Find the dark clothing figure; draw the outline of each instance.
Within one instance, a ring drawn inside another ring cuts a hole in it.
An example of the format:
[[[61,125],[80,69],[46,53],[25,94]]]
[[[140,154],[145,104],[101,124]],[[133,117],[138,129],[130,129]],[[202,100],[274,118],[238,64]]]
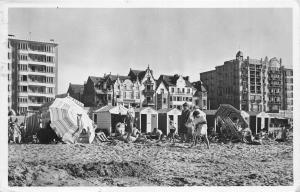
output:
[[[188,127],[187,129],[186,124],[190,117],[191,113],[190,109],[186,109],[182,111],[182,115],[181,124],[182,128],[181,130],[182,138],[181,136],[182,140],[181,138],[182,143],[184,141],[186,141],[188,132]]]
[[[61,140],[57,135],[53,129],[52,129],[50,125],[51,123],[51,121],[49,121],[46,126],[46,128],[42,129],[39,130],[37,134],[37,137],[40,142],[40,143],[44,144],[48,144],[54,141],[54,140],[57,141],[61,141]]]

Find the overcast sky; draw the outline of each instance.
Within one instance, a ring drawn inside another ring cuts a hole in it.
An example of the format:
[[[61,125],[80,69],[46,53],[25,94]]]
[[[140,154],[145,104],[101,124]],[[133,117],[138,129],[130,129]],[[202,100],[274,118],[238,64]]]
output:
[[[98,76],[111,72],[114,74],[127,75],[130,68],[142,70],[147,69],[148,63],[153,70],[156,79],[161,74],[176,74],[189,75],[193,81],[199,80],[199,73],[213,69],[217,65],[222,65],[225,61],[235,58],[236,51],[241,50],[247,57],[260,59],[266,56],[282,58],[284,66],[292,67],[292,9],[174,9],[69,9],[37,8],[33,9],[17,8],[10,8],[8,31],[20,38],[28,38],[31,31],[31,40],[45,40],[54,39],[59,45],[58,67],[59,71],[58,80],[58,92],[63,93],[67,91],[69,82],[81,84],[86,81],[89,75]]]

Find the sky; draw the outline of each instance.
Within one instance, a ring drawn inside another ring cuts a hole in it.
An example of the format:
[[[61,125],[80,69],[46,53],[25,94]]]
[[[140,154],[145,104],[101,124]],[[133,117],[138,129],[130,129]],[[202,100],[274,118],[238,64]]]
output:
[[[65,9],[59,8],[10,8],[8,14],[8,32],[19,38],[29,39],[29,31],[31,40],[48,41],[53,38],[58,44],[58,93],[66,93],[70,83],[83,84],[89,76],[101,76],[105,73],[127,75],[130,69],[146,70],[148,64],[153,71],[156,79],[162,74],[172,75],[177,74],[189,76],[192,81],[199,81],[200,73],[213,69],[218,65],[222,65],[225,61],[234,59],[238,49],[244,53],[244,57],[257,58],[273,57],[282,58],[283,66],[292,67],[292,9],[274,8],[235,8],[218,9],[198,8],[170,8],[166,9],[160,8],[139,8],[135,9],[121,8],[69,8]]]

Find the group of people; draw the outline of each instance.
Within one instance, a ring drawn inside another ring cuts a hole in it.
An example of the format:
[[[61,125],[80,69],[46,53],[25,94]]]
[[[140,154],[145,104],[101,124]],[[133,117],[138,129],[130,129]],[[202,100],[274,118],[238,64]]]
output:
[[[10,117],[8,121],[8,142],[11,143],[19,143],[23,142],[25,135],[25,126],[23,122],[20,125],[17,117],[13,122],[12,117]]]
[[[206,114],[198,108],[196,107],[195,106],[192,110],[186,102],[183,105],[182,117],[181,120],[182,118],[181,126],[182,124],[181,142],[192,142],[191,146],[196,145],[199,139],[203,139],[207,146],[208,149],[209,147],[209,142],[207,132],[208,127],[207,126]]]
[[[205,113],[198,108],[190,109],[188,103],[184,103],[183,106],[182,116],[182,120],[181,124],[182,128],[180,138],[181,136],[181,142],[192,142],[192,146],[197,144],[198,140],[203,138],[208,148],[209,148],[209,142],[207,134],[207,124],[206,117]],[[152,132],[146,135],[142,135],[140,130],[137,127],[133,112],[129,110],[123,122],[116,125],[116,136],[121,139],[128,142],[137,140],[142,137],[149,139],[155,139],[161,141],[165,136],[161,130],[155,127]],[[169,132],[166,138],[175,144],[177,133],[178,132],[174,124],[174,123],[170,118],[168,128],[169,128]]]

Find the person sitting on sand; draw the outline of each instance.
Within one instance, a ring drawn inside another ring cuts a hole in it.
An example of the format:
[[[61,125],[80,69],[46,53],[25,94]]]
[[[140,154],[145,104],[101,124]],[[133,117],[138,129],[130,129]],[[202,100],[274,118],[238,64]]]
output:
[[[154,136],[157,140],[161,140],[162,139],[162,135],[163,135],[161,130],[160,130],[156,128],[155,127],[151,133],[151,136]]]
[[[120,136],[125,134],[125,124],[120,122],[116,124],[116,136]]]
[[[136,137],[138,137],[141,133],[139,129],[135,126],[134,126],[132,130],[132,132],[131,136]]]

